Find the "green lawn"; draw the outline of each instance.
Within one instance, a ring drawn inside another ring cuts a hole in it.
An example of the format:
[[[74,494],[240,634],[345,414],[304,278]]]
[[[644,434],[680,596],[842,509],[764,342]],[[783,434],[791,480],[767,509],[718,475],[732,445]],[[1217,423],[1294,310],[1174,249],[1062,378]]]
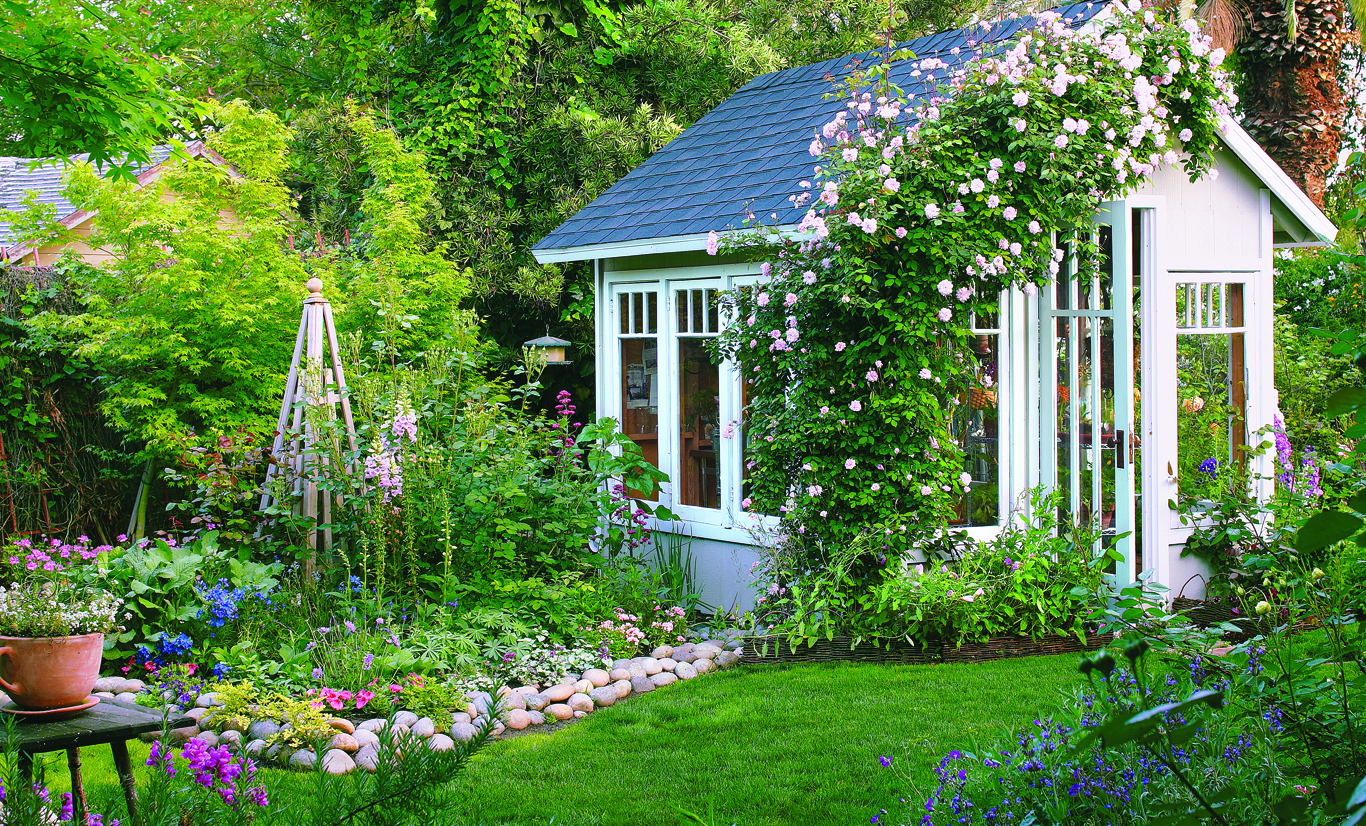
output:
[[[887,754],[914,777],[922,792],[934,782],[933,769],[944,751],[986,745],[1038,716],[1077,684],[1077,654],[970,665],[899,666],[843,664],[745,667],[722,672],[631,699],[552,734],[533,734],[493,744],[474,759],[468,772],[448,788],[442,811],[427,813],[414,822],[459,826],[483,824],[628,825],[681,823],[675,804],[707,816],[714,807],[716,824],[866,824],[872,814],[908,790],[876,758]],[[84,751],[87,788],[95,805],[119,795],[107,748]],[[56,791],[67,789],[65,759],[50,757],[49,782]],[[138,743],[132,754],[140,771],[147,747]]]
[[[524,737],[495,744],[473,760],[471,770],[453,785],[443,823],[458,826],[497,824],[616,825],[681,822],[672,807],[679,804],[707,816],[714,806],[717,824],[866,824],[873,813],[906,791],[876,758],[888,754],[914,775],[922,790],[934,781],[933,768],[946,750],[985,745],[1039,715],[1078,682],[1076,654],[974,665],[912,666],[854,665],[753,666],[712,675],[616,705],[554,735]]]

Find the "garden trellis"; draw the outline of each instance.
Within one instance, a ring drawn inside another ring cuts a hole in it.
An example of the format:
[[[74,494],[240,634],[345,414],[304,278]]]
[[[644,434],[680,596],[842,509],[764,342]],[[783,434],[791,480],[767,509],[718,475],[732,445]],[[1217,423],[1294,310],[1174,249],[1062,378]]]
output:
[[[307,543],[311,553],[317,551],[320,531],[323,550],[332,546],[332,505],[340,505],[340,494],[329,493],[318,481],[339,457],[335,442],[336,412],[338,405],[350,452],[356,452],[355,428],[331,305],[322,294],[323,282],[315,277],[306,282],[309,295],[305,299],[268,464],[260,507],[264,512],[277,498],[282,480],[296,501],[295,514],[314,521]]]

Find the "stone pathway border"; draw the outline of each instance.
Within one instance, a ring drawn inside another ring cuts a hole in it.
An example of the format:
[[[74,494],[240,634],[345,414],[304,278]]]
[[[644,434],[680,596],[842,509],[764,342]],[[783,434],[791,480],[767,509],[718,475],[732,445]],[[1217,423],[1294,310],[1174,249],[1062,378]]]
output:
[[[739,664],[744,650],[735,642],[712,641],[654,648],[650,655],[616,660],[610,666],[566,674],[556,684],[500,687],[494,697],[486,692],[466,693],[467,711],[452,713],[449,723],[402,711],[356,723],[339,717],[327,721],[335,731],[322,756],[323,770],[331,774],[346,774],[359,768],[373,772],[378,768],[381,736],[388,731],[408,731],[425,739],[431,750],[453,750],[455,743],[468,741],[491,724],[491,737],[509,735],[534,727],[579,719],[629,698]],[[311,748],[292,749],[279,742],[268,746],[269,739],[283,729],[276,720],[255,720],[248,725],[217,732],[194,725],[171,731],[173,745],[182,745],[192,738],[247,754],[260,761],[303,771],[314,770],[318,759]],[[95,694],[121,704],[133,704],[138,692],[147,689],[143,681],[111,677],[98,681]],[[193,707],[184,712],[199,723],[218,702],[217,697],[211,691],[197,697]],[[159,738],[159,732],[141,736],[145,742]]]

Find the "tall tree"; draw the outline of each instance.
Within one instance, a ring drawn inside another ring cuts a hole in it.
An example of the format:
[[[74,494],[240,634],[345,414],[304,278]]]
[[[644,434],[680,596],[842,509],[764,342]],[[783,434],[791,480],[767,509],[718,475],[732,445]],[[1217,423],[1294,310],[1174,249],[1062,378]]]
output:
[[[1351,33],[1345,0],[1249,0],[1247,35],[1238,48],[1244,126],[1315,202],[1323,206],[1327,178],[1337,164],[1347,103],[1344,92],[1342,55]]]

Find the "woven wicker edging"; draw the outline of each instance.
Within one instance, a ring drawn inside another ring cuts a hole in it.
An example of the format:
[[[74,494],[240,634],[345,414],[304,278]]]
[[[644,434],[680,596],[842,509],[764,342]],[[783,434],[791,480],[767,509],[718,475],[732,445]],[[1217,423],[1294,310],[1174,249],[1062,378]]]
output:
[[[896,640],[886,647],[867,641],[852,646],[853,637],[835,637],[830,640],[817,640],[810,644],[800,644],[794,652],[786,636],[746,637],[744,660],[745,664],[772,664],[802,662],[833,662],[840,661],[895,664],[959,663],[1085,651],[1101,647],[1113,640],[1111,635],[1089,635],[1084,646],[1076,637],[1047,637],[1036,640],[1026,637],[1010,637],[994,638],[981,643],[964,644],[953,648],[914,646]]]

